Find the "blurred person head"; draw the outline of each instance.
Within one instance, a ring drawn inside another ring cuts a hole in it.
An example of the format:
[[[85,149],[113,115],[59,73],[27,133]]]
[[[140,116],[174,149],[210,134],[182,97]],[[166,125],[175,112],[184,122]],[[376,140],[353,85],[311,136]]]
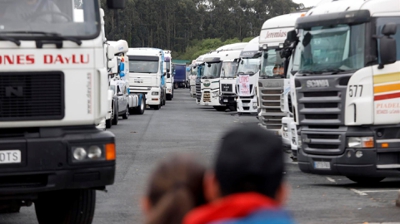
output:
[[[284,162],[282,141],[280,137],[256,125],[250,126],[234,128],[225,134],[218,150],[215,166],[213,172],[208,172],[205,178],[205,193],[208,201],[212,201],[234,194],[240,193],[253,192],[261,194],[274,200],[277,204],[282,205],[286,197],[286,189],[283,183]]]
[[[225,134],[217,152],[216,162],[214,166],[214,170],[206,173],[204,183],[205,196],[209,202],[208,204],[194,209],[185,216],[183,224],[202,224],[263,223],[270,223],[291,224],[295,223],[290,214],[282,207],[286,194],[285,186],[283,182],[284,163],[282,138],[256,125],[250,126],[234,128]]]
[[[189,156],[176,155],[162,161],[156,168],[150,178],[147,194],[143,201],[143,208],[146,215],[146,224],[173,224],[180,223],[185,215],[192,209],[205,203],[205,200],[203,192],[203,179],[205,171],[205,167],[198,163]]]

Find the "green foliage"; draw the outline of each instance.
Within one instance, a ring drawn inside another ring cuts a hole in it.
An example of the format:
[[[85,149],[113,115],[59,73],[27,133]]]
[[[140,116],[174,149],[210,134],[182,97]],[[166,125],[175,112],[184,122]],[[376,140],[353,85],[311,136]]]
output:
[[[256,37],[247,37],[243,39],[243,42],[248,42],[255,38]]]
[[[171,50],[175,58],[191,60],[202,54],[219,47],[225,44],[246,41],[245,37],[258,36],[262,25],[264,21],[272,17],[302,9],[303,6],[292,2],[292,0],[126,0],[126,9],[113,11],[106,8],[106,0],[100,0],[105,11],[106,37],[110,40],[124,39],[128,41],[130,47],[154,47]],[[75,2],[78,4],[79,0]]]

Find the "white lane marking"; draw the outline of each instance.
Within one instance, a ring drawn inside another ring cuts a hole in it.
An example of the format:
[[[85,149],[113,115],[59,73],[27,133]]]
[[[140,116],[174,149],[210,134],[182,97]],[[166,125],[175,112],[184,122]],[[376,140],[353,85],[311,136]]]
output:
[[[349,189],[355,193],[359,194],[361,196],[366,196],[367,194],[361,191],[351,188]]]
[[[361,192],[368,193],[373,193],[388,192],[397,192],[395,191],[399,192],[400,190],[364,190]]]
[[[333,183],[335,183],[337,182],[333,179],[329,177],[326,177],[327,180]]]

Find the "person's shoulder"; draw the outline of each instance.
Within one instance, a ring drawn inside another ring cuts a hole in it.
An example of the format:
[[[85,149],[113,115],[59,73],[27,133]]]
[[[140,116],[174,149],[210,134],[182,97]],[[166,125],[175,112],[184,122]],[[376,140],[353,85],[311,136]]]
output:
[[[281,210],[260,209],[253,212],[247,216],[245,217],[230,219],[217,221],[209,224],[295,224],[295,222],[287,211]]]

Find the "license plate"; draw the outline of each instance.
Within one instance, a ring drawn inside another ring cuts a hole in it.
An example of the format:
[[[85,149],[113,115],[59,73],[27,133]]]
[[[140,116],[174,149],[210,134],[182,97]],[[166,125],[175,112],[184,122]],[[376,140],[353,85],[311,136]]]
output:
[[[331,169],[330,164],[330,162],[324,162],[318,161],[320,162],[314,162],[314,168],[316,169],[329,170]]]
[[[20,163],[21,161],[21,151],[19,150],[4,150],[0,151],[0,164],[7,164]]]
[[[224,99],[223,102],[228,102],[228,99]]]
[[[246,103],[241,104],[244,106],[242,107],[249,107],[249,105],[250,104]]]

